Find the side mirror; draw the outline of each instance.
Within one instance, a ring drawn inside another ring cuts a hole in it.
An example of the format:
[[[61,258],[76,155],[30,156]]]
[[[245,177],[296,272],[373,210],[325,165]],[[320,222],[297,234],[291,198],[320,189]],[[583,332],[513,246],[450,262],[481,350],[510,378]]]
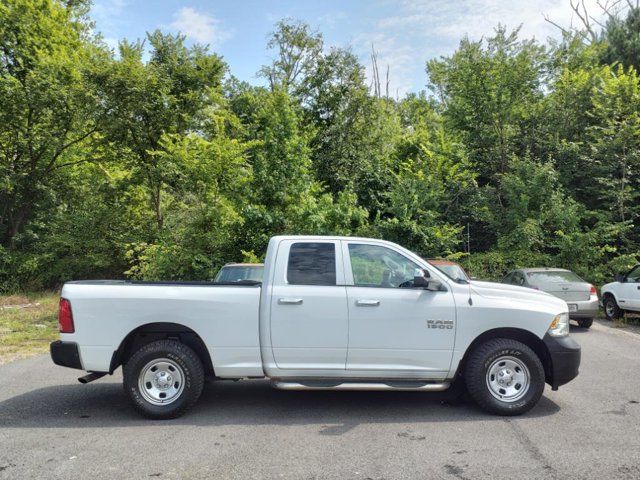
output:
[[[625,281],[625,275],[621,274],[616,274],[615,277],[615,281],[617,282],[624,283]]]
[[[414,288],[422,288],[426,289],[428,288],[430,283],[431,283],[429,279],[422,275],[420,276],[414,276],[414,279],[413,284]]]
[[[433,291],[439,291],[443,290],[443,286],[441,281],[436,279],[430,279],[426,288],[426,290]]]
[[[430,278],[429,272],[421,269],[416,269],[414,276],[413,284],[414,288],[420,288],[431,291],[438,291],[442,290],[442,284],[439,280]]]

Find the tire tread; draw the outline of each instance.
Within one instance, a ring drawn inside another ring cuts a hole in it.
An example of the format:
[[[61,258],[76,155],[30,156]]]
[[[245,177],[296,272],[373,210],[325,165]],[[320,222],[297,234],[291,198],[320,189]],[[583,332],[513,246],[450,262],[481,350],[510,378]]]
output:
[[[136,411],[147,418],[156,419],[171,419],[179,417],[192,408],[199,398],[204,386],[204,369],[198,356],[190,347],[176,340],[165,339],[151,342],[144,345],[131,356],[123,368],[123,385]],[[191,371],[184,374],[189,376],[192,383],[188,391],[184,390],[183,395],[187,394],[186,401],[180,401],[167,405],[164,410],[160,410],[157,406],[148,404],[139,397],[134,396],[131,391],[132,386],[137,387],[138,377],[141,359],[150,354],[158,353],[160,357],[164,353],[171,353],[184,358]]]
[[[488,412],[493,414],[509,416],[519,415],[528,411],[536,405],[543,393],[545,376],[542,364],[534,351],[522,342],[506,338],[494,338],[487,341],[477,347],[471,354],[466,364],[464,374],[467,390],[469,394],[479,407]],[[537,388],[533,396],[527,403],[519,405],[506,403],[501,404],[491,395],[486,384],[486,374],[484,365],[489,357],[501,350],[520,350],[534,362],[526,362],[530,372],[531,380],[530,388]],[[534,378],[542,379],[542,385],[535,385]]]

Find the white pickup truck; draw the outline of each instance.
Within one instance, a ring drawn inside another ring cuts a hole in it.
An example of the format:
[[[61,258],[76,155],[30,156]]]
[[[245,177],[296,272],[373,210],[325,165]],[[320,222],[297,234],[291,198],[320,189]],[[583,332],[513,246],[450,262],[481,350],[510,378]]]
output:
[[[278,236],[269,240],[263,282],[225,284],[112,281],[83,281],[66,283],[60,296],[60,340],[51,344],[51,357],[56,364],[90,372],[79,380],[84,384],[113,371],[122,364],[124,388],[138,412],[154,419],[179,417],[199,399],[206,375],[214,379],[269,378],[275,388],[294,390],[397,390],[423,392],[445,390],[456,382],[464,386],[477,404],[488,412],[511,416],[528,411],[540,400],[546,381],[554,390],[577,376],[580,360],[580,347],[569,335],[568,305],[561,299],[528,288],[451,278],[412,252],[387,241],[345,237]]]
[[[640,263],[625,274],[619,274],[615,276],[615,281],[602,286],[601,291],[602,297],[602,301],[606,317],[610,320],[614,320],[624,316],[625,312],[640,313]]]

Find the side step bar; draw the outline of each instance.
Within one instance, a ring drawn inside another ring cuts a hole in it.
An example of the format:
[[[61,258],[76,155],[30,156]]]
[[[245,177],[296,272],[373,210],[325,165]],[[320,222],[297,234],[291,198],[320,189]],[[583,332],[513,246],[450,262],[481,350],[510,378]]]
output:
[[[447,390],[450,386],[450,382],[434,383],[412,382],[403,381],[384,383],[362,382],[341,382],[333,383],[325,381],[309,381],[304,383],[288,381],[274,380],[270,384],[275,388],[283,390],[337,390],[360,391],[406,391],[437,392]]]

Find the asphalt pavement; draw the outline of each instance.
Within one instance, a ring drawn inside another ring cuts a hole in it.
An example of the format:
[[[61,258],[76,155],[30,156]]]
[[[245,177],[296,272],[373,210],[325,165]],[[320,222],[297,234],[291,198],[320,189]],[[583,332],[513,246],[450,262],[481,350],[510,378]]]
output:
[[[207,384],[198,405],[183,418],[170,421],[148,421],[132,411],[122,389],[120,372],[87,385],[76,382],[81,372],[55,366],[46,355],[18,361],[0,367],[0,479],[342,479],[512,479],[516,478],[599,479],[640,479],[640,334],[633,330],[611,328],[609,322],[598,322],[589,330],[572,327],[572,335],[584,348],[580,376],[554,393],[548,385],[539,404],[524,417],[506,418],[487,415],[472,404],[441,394],[393,392],[289,392],[270,389],[268,381],[218,382]]]

